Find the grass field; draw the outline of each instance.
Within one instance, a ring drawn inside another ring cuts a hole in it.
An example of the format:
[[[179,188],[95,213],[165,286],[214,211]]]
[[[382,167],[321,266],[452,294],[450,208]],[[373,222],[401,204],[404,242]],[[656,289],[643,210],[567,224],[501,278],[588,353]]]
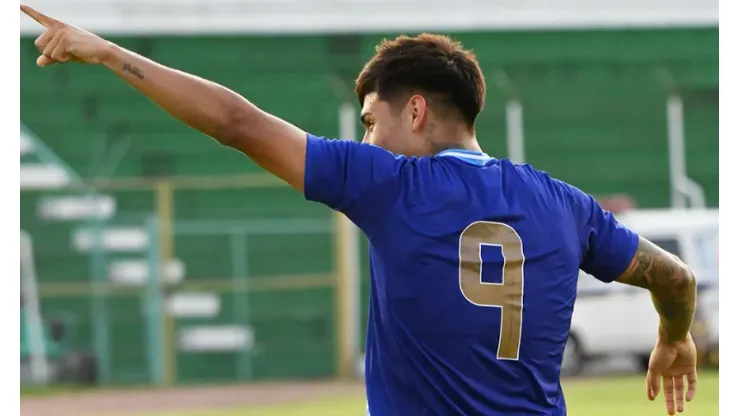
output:
[[[645,395],[643,378],[638,376],[601,379],[594,379],[571,381],[564,383],[569,416],[650,416],[666,414],[662,396],[654,402],[649,402]],[[327,400],[295,403],[262,407],[248,407],[229,410],[190,412],[137,414],[136,416],[312,416],[341,416],[364,415],[365,404],[364,397],[343,397]],[[700,382],[697,396],[693,402],[689,403],[683,415],[712,416],[719,414],[719,379],[717,373],[705,373],[700,376]]]

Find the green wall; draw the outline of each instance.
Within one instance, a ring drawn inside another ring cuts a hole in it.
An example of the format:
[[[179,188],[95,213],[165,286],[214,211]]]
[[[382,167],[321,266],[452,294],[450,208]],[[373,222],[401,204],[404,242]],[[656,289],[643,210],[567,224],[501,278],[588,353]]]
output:
[[[718,29],[691,30],[462,33],[455,36],[477,53],[489,83],[488,101],[479,123],[479,136],[490,153],[505,157],[504,93],[497,86],[501,73],[511,79],[524,104],[527,159],[535,166],[594,193],[631,192],[644,207],[668,205],[665,105],[668,84],[680,90],[685,98],[688,165],[690,175],[706,189],[708,201],[716,206],[718,174]],[[115,167],[114,176],[239,173],[258,170],[251,162],[178,123],[102,68],[70,65],[41,70],[35,67],[36,51],[31,38],[21,38],[21,112],[23,121],[83,175],[100,175]],[[317,134],[334,136],[338,133],[337,116],[338,96],[351,92],[351,81],[381,36],[368,35],[337,37],[194,37],[122,38],[113,40],[166,64],[219,82],[241,93],[260,106]],[[119,148],[127,148],[123,161],[116,167],[104,162],[114,160]]]

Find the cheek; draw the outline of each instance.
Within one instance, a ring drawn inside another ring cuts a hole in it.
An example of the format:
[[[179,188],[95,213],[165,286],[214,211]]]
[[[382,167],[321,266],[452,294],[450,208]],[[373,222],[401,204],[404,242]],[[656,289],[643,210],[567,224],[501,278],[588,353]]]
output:
[[[375,124],[372,131],[366,131],[363,141],[386,149],[393,152],[397,152],[399,147],[403,141],[403,129],[397,124],[392,121],[385,121],[382,123]]]
[[[373,141],[376,143],[386,145],[391,144],[388,142],[394,141],[398,135],[399,132],[398,125],[392,122],[388,122],[376,125],[374,130],[372,133]]]

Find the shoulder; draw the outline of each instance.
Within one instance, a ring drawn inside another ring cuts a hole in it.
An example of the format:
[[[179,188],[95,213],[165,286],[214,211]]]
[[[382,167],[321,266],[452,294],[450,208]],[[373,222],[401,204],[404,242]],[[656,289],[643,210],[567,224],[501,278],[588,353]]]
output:
[[[568,187],[565,183],[552,177],[545,171],[537,169],[530,164],[522,163],[515,163],[507,159],[501,159],[497,161],[502,179],[503,186],[518,193],[525,192],[529,194],[538,194],[542,196],[551,197],[562,194],[563,190]]]
[[[516,172],[523,180],[529,181],[538,185],[548,187],[556,187],[565,183],[553,177],[547,172],[536,168],[530,164],[522,163],[514,163],[505,159],[501,161],[504,169]]]
[[[553,177],[547,172],[536,168],[529,164],[516,164],[509,162],[520,175],[525,180],[536,186],[544,192],[555,198],[560,199],[568,203],[574,203],[582,206],[587,203],[588,195],[575,186],[563,180]]]

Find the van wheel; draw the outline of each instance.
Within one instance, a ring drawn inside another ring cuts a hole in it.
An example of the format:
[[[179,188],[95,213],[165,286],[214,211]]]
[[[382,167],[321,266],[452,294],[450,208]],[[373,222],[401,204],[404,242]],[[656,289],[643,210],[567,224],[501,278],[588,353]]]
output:
[[[573,334],[569,334],[564,351],[562,364],[561,367],[561,375],[565,377],[571,377],[580,375],[583,371],[586,365],[587,360],[577,337]]]

